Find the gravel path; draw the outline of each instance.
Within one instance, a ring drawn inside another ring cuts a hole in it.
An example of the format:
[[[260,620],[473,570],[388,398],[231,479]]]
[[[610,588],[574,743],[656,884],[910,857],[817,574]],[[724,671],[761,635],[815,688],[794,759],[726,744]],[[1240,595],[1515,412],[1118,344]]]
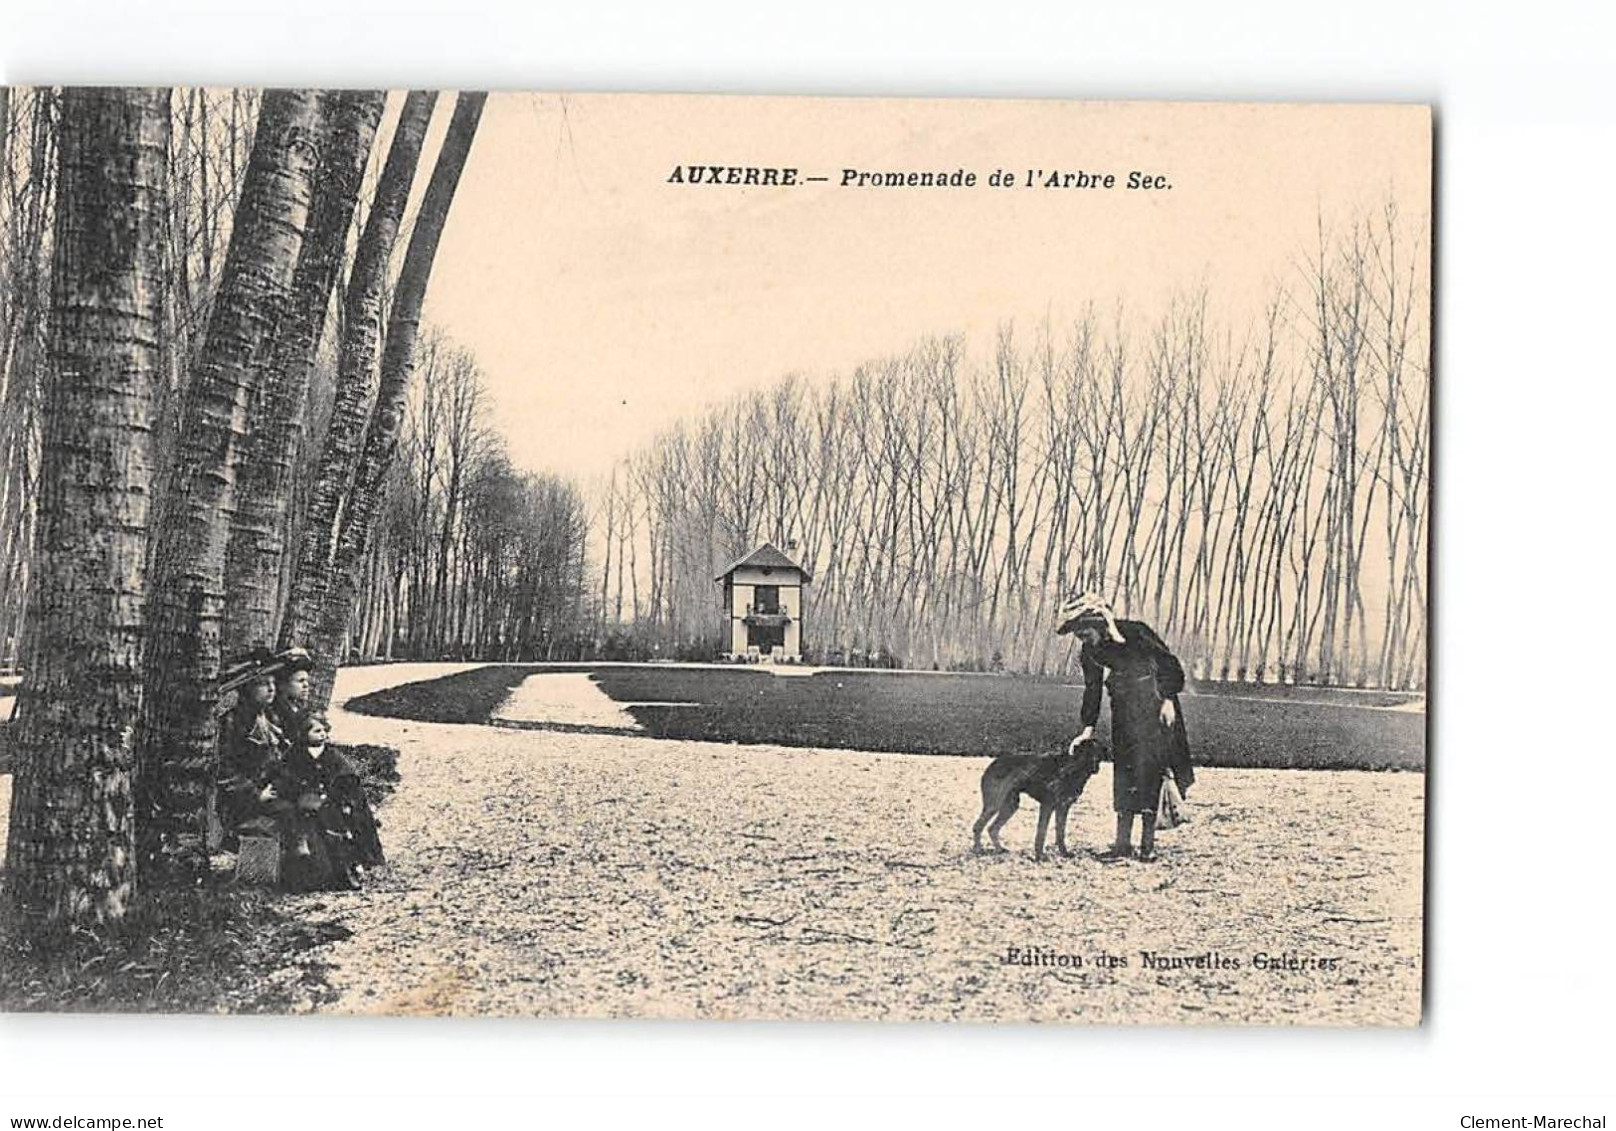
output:
[[[523,723],[545,723],[633,732],[643,729],[624,706],[613,701],[586,672],[540,673],[529,677],[516,687],[492,717],[499,721]]]
[[[975,857],[968,850],[983,760],[680,742],[629,736],[405,722],[335,712],[337,739],[397,746],[402,782],[380,813],[391,864],[361,893],[297,897],[291,905],[354,932],[317,952],[339,997],[324,1009],[346,1013],[1209,1023],[1416,1024],[1420,1013],[1423,775],[1204,769],[1193,795],[1194,822],[1164,836],[1161,863],[1104,865],[1087,854],[1109,839],[1109,768],[1102,769],[1072,813],[1075,859],[1035,864],[1029,851],[1037,806],[1028,803],[1005,832],[1010,855]],[[338,698],[477,666],[432,664],[346,670]],[[1199,959],[1202,968],[1147,969],[1142,951]],[[1257,954],[1292,959],[1295,969],[1256,969]],[[1009,947],[1035,952],[1040,965],[1006,963]]]

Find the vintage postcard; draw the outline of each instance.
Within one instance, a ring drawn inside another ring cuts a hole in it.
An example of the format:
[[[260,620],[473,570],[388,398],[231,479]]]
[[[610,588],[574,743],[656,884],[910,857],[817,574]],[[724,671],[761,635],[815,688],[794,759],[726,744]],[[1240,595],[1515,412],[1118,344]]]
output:
[[[0,885],[0,1009],[1221,1025],[1417,1025],[1422,1002],[1430,430],[1432,122],[1429,107],[317,90],[31,88],[4,91],[0,201],[0,781],[6,857]]]

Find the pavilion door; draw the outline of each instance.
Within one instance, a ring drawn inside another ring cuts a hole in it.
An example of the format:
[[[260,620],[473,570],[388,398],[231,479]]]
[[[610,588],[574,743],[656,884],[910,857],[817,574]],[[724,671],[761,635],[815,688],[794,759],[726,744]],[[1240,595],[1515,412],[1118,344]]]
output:
[[[748,630],[748,644],[758,648],[761,654],[770,655],[775,649],[784,648],[784,627],[779,625],[770,626],[760,625],[749,625]]]

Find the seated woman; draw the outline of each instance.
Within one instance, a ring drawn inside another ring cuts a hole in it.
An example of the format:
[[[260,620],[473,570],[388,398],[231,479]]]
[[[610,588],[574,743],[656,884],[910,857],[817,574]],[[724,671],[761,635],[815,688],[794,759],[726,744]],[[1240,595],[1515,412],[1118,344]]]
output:
[[[219,847],[235,852],[242,832],[269,832],[273,824],[260,793],[279,772],[286,738],[272,720],[271,711],[276,691],[275,674],[278,663],[264,650],[237,661],[228,667],[220,692],[236,691],[236,700],[220,722],[220,755],[215,787],[215,813],[218,823]]]
[[[313,688],[312,680],[313,658],[304,648],[294,647],[283,650],[275,656],[275,695],[269,710],[270,720],[289,736],[299,732],[311,709]]]
[[[330,725],[322,715],[304,717],[300,730],[289,746],[281,775],[273,786],[282,846],[282,882],[291,891],[339,890],[357,887],[366,870],[384,862],[375,819],[353,764],[339,753],[327,749]]]

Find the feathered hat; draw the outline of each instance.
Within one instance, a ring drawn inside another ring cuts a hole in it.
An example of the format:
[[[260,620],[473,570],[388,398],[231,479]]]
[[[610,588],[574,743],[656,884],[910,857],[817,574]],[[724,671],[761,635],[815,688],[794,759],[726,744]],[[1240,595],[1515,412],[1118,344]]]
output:
[[[274,655],[267,647],[259,646],[229,661],[223,668],[220,674],[219,694],[223,695],[255,680],[272,675],[277,669]]]
[[[230,661],[220,673],[219,695],[223,695],[257,679],[279,676],[287,671],[308,670],[313,667],[313,659],[306,649],[295,647],[272,653],[267,647],[259,646]]]
[[[1057,616],[1057,634],[1071,633],[1083,622],[1095,623],[1103,627],[1110,640],[1118,644],[1125,643],[1112,609],[1099,594],[1089,590],[1069,596],[1062,604]]]
[[[288,673],[313,670],[316,665],[312,654],[305,648],[297,646],[284,649],[276,654],[277,670],[282,673]]]

